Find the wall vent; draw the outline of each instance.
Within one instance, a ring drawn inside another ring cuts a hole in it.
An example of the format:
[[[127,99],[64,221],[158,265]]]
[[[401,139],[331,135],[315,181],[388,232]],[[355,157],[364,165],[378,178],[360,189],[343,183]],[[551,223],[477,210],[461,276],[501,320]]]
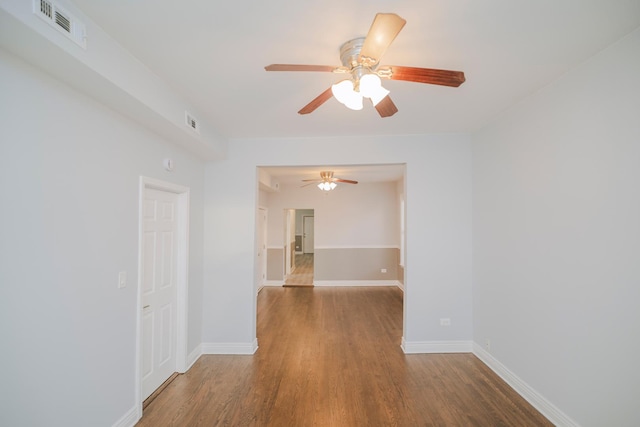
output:
[[[194,131],[199,134],[200,132],[200,127],[199,123],[190,113],[185,111],[185,117],[187,126]]]
[[[50,25],[55,28],[82,47],[86,49],[86,26],[72,15],[66,11],[53,1],[49,0],[33,0],[33,12]]]

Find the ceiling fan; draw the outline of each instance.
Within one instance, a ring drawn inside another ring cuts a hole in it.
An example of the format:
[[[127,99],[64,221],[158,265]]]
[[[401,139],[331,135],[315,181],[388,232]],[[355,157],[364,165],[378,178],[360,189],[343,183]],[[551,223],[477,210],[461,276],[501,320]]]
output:
[[[314,183],[318,183],[318,187],[322,190],[327,191],[333,190],[337,186],[336,182],[351,184],[358,184],[358,181],[350,180],[334,177],[334,171],[321,171],[320,174],[321,179],[305,179],[301,181],[308,182],[301,187],[303,187]]]
[[[309,114],[315,110],[333,96],[340,102],[349,108],[356,110],[363,109],[362,98],[369,98],[381,117],[393,116],[398,110],[389,96],[389,91],[381,86],[381,79],[399,80],[455,87],[460,86],[465,80],[464,72],[456,71],[400,66],[379,66],[379,62],[386,50],[407,22],[394,13],[377,13],[366,37],[357,38],[346,42],[340,47],[340,57],[343,65],[338,67],[321,65],[283,64],[272,64],[265,67],[265,71],[306,71],[329,72],[340,74],[349,74],[350,77],[333,85],[300,110],[298,114]]]

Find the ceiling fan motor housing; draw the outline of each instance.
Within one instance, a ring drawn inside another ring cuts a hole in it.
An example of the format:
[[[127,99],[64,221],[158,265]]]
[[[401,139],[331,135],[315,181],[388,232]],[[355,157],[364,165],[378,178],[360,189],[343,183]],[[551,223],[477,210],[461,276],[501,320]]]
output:
[[[340,48],[340,54],[341,62],[344,67],[348,68],[353,77],[354,85],[356,89],[360,79],[363,75],[368,74],[373,72],[373,67],[366,64],[366,57],[365,61],[361,61],[360,54],[365,41],[365,37],[359,37],[345,42]]]
[[[333,177],[333,172],[331,171],[323,171],[320,173],[322,181],[331,181]]]
[[[344,66],[349,68],[353,68],[359,65],[359,59],[360,53],[365,41],[365,37],[360,37],[348,41],[343,44],[340,48],[340,55],[341,61]]]

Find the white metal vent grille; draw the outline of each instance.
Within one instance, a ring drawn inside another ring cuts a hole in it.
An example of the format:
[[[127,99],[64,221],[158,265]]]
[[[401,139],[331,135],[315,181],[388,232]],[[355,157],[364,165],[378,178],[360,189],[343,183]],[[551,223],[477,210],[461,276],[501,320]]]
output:
[[[46,22],[82,47],[86,48],[86,28],[84,24],[62,8],[53,1],[49,0],[33,0],[33,11]]]
[[[199,124],[197,120],[188,112],[185,112],[186,123],[189,128],[198,133],[200,133]]]
[[[49,18],[52,18],[52,7],[50,2],[44,0],[40,0],[40,12]]]
[[[56,11],[55,14],[55,20],[56,24],[62,28],[65,32],[71,33],[71,21],[65,16],[58,11]]]

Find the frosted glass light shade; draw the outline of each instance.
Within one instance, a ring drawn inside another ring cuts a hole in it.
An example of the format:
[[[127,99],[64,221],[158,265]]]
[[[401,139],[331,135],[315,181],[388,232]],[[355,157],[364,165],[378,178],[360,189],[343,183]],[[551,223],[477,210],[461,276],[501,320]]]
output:
[[[370,98],[372,102],[374,107],[391,92],[380,85],[379,88],[368,98]]]
[[[354,86],[352,81],[347,79],[340,82],[336,84],[332,85],[332,94],[338,101],[346,106],[351,109],[356,110],[360,110],[363,108],[362,99],[362,95],[354,90]]]
[[[324,191],[330,191],[334,189],[338,185],[334,182],[322,182],[318,184],[318,188]]]
[[[353,81],[347,79],[339,82],[333,85],[332,86],[332,94],[340,103],[345,104],[354,91]]]
[[[373,93],[377,90],[377,88],[381,87],[381,81],[379,77],[375,74],[364,74],[360,79],[359,89],[362,96],[370,98]]]
[[[360,92],[362,96],[370,98],[374,106],[375,106],[390,93],[390,92],[381,85],[381,79],[375,74],[366,74],[360,78]]]
[[[353,110],[362,110],[363,106],[363,97],[357,92],[353,92],[353,96],[352,96],[343,104],[347,107]]]

